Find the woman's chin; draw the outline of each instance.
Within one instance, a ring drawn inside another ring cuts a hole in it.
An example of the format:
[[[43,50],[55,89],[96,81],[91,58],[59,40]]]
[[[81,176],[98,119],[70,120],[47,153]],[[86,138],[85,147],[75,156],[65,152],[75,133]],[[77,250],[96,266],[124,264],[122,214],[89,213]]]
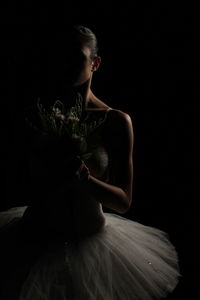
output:
[[[74,82],[72,85],[73,88],[79,88],[85,83],[83,82]]]
[[[87,78],[83,79],[80,79],[76,81],[73,82],[72,86],[75,88],[80,88],[84,86],[85,85],[87,85],[90,79],[90,78],[85,79]]]

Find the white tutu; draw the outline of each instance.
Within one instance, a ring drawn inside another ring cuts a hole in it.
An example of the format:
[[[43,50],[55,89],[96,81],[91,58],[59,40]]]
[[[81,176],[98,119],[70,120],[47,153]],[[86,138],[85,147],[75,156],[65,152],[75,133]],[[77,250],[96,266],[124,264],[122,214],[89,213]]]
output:
[[[73,243],[71,242],[61,246],[50,247],[48,253],[38,261],[32,269],[22,288],[20,300],[129,300],[160,299],[165,297],[169,293],[173,291],[177,284],[180,276],[176,250],[169,240],[168,235],[158,229],[146,226],[115,214],[105,213],[106,223],[101,231],[93,235]]]
[[[14,207],[7,210],[3,211],[0,212],[0,229],[10,225],[18,220],[22,217],[24,213],[27,208],[27,206],[23,206],[19,207]]]

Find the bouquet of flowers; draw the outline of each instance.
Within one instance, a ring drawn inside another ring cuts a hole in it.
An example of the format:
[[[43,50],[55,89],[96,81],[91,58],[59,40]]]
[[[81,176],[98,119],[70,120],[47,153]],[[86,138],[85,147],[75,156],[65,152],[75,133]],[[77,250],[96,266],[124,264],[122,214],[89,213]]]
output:
[[[83,111],[83,101],[82,96],[78,93],[75,99],[74,104],[67,109],[63,103],[57,99],[53,105],[45,109],[38,99],[37,108],[37,118],[38,120],[37,125],[30,122],[31,127],[35,129],[39,138],[39,142],[33,153],[40,157],[40,161],[48,167],[51,166],[52,172],[58,171],[62,169],[64,165],[68,165],[68,169],[73,165],[76,169],[78,162],[80,165],[80,160],[86,161],[91,157],[93,150],[98,144],[98,138],[100,138],[96,132],[95,139],[93,134],[98,127],[105,121],[105,115],[104,117],[89,121],[88,114],[84,118]]]
[[[89,145],[88,140],[91,134],[104,122],[104,118],[100,118],[91,122],[87,122],[88,116],[83,119],[83,112],[82,105],[83,101],[82,96],[78,93],[75,100],[75,104],[67,110],[64,105],[60,100],[56,100],[54,104],[47,110],[43,107],[39,100],[37,104],[39,117],[41,126],[38,129],[42,135],[51,136],[67,142],[68,147],[72,147],[75,156],[79,156],[82,160],[87,160],[92,154],[91,150],[96,146],[94,145]]]

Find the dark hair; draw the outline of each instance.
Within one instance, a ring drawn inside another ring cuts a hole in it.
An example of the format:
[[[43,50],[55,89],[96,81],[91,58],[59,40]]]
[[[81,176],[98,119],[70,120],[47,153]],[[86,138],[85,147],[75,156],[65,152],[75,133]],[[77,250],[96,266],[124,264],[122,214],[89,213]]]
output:
[[[72,36],[73,40],[81,46],[85,45],[86,46],[90,49],[91,53],[91,57],[92,59],[98,56],[98,44],[96,36],[93,32],[92,30],[87,27],[80,25],[74,25],[72,29]]]

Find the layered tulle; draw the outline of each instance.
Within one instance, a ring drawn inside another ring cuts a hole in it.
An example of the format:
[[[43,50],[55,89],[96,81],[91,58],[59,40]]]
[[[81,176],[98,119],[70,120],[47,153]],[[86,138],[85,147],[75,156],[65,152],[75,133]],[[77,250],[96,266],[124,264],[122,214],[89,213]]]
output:
[[[20,207],[14,207],[7,210],[3,211],[0,212],[0,230],[21,219],[27,207],[28,206],[22,206]]]
[[[47,253],[35,264],[30,273],[22,288],[20,300],[109,300],[160,299],[165,297],[169,293],[173,291],[177,284],[180,276],[179,272],[177,252],[171,243],[167,234],[158,229],[146,226],[115,214],[105,213],[106,219],[106,223],[100,232],[82,239],[58,245],[51,245]]]

